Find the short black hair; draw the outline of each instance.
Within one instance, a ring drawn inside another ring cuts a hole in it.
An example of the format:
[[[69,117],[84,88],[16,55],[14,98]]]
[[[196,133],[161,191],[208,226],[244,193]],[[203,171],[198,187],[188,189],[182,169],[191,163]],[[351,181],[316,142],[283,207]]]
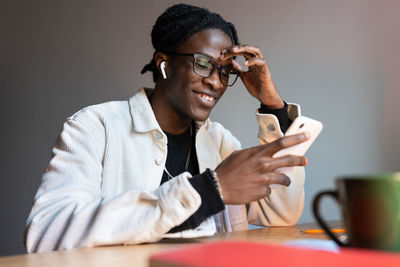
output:
[[[178,4],[170,7],[162,14],[158,18],[151,32],[152,44],[156,52],[154,54],[152,59],[149,64],[145,65],[141,72],[143,74],[148,71],[153,72],[153,81],[156,82],[159,74],[155,63],[154,56],[157,51],[162,52],[175,52],[178,46],[187,40],[192,35],[202,30],[209,29],[218,29],[226,33],[231,39],[233,44],[237,45],[239,42],[235,26],[231,23],[224,20],[219,14],[211,12],[207,9],[185,4]]]

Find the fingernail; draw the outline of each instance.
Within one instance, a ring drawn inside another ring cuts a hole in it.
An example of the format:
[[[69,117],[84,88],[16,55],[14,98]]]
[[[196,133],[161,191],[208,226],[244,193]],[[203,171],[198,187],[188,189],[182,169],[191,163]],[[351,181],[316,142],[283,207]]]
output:
[[[233,50],[236,51],[240,48],[237,47],[234,47]]]
[[[248,61],[244,61],[243,63],[244,65],[248,65],[249,62]]]

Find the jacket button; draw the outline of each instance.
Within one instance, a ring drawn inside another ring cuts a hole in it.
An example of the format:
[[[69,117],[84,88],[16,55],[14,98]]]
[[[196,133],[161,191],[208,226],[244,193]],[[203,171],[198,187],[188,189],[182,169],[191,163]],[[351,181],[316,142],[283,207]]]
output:
[[[157,157],[155,161],[157,165],[161,165],[162,163],[162,159],[158,157],[158,159]]]
[[[267,127],[268,130],[271,131],[275,131],[276,129],[275,125],[271,124],[270,123]]]
[[[160,132],[157,131],[157,133],[156,131],[154,135],[156,139],[160,140],[164,137],[163,136]]]

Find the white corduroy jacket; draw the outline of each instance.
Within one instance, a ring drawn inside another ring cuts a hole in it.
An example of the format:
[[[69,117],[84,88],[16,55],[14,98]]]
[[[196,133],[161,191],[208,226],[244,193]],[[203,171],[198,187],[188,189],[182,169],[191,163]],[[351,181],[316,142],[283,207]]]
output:
[[[186,172],[181,174],[160,186],[161,179],[167,155],[167,138],[161,129],[155,117],[147,97],[145,88],[141,90],[127,101],[116,101],[87,107],[67,119],[52,151],[52,157],[45,171],[26,225],[25,238],[26,249],[29,253],[113,244],[134,244],[157,241],[165,237],[195,237],[212,235],[217,232],[247,229],[248,223],[267,226],[292,225],[296,223],[302,214],[304,203],[304,168],[298,167],[290,174],[292,185],[272,190],[270,197],[245,205],[229,206],[222,212],[207,219],[196,228],[173,234],[166,234],[170,229],[184,222],[198,209],[202,199],[189,182],[191,175]],[[217,165],[234,151],[240,149],[240,143],[231,133],[218,123],[209,121],[197,122],[196,149],[200,172],[208,168],[215,169]],[[272,115],[256,113],[259,126],[259,142],[264,143],[270,142],[282,136],[277,118]],[[298,106],[289,104],[289,116],[292,120],[301,113]]]

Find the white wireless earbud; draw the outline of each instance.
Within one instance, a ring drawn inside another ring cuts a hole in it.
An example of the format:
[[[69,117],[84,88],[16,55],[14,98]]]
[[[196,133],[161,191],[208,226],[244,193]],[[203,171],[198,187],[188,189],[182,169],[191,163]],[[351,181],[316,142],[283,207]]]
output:
[[[162,61],[160,65],[161,72],[164,79],[167,79],[167,76],[165,70],[165,63],[167,62],[163,61]]]

